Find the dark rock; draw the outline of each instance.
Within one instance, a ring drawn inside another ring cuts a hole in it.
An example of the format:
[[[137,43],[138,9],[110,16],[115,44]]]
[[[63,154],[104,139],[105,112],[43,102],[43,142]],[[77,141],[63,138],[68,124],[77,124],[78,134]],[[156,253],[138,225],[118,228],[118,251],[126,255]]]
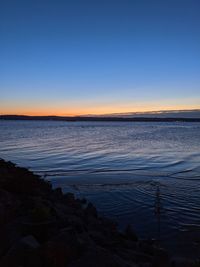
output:
[[[80,199],[80,200],[82,204],[86,204],[87,202],[88,201],[84,198]]]
[[[89,202],[85,210],[85,214],[88,216],[92,216],[97,218],[97,211],[95,207],[92,203]]]
[[[73,193],[67,193],[63,195],[63,197],[62,202],[69,206],[70,207],[74,208],[74,209],[78,210],[82,209],[82,203],[77,199],[75,199],[75,197]]]
[[[124,239],[122,235],[122,238],[120,240],[121,245],[125,248],[131,249],[135,251],[136,250],[138,249],[138,245],[137,242],[130,240]]]
[[[161,248],[154,248],[154,256],[153,263],[155,267],[163,267],[167,266],[165,267],[169,266],[169,256],[166,250],[165,250]]]
[[[33,236],[27,236],[21,239],[21,240],[11,247],[7,254],[0,260],[0,266],[3,267],[17,267],[21,266],[26,267],[38,267],[42,266],[42,264],[39,252],[40,245],[37,241]]]
[[[107,250],[97,246],[92,246],[94,247],[89,247],[82,257],[78,260],[74,261],[70,264],[69,263],[69,267],[81,267],[85,266],[90,267],[132,267],[137,267],[137,265],[123,260],[119,257],[116,255],[111,253]]]
[[[131,249],[125,249],[122,247],[121,247],[116,250],[117,253],[116,254],[120,256],[122,258],[138,264],[143,263],[148,263],[152,264],[154,258],[146,254],[139,251],[135,251]]]
[[[103,234],[103,233],[96,231],[92,230],[94,231],[90,231],[88,232],[90,237],[95,241],[95,243],[103,247],[112,247],[112,246],[114,242],[114,240],[110,238],[106,238],[108,237]]]
[[[108,229],[109,229],[109,231],[113,232],[117,232],[117,223],[110,219],[106,218],[100,218],[100,219],[102,226]]]
[[[131,225],[129,224],[128,224],[125,230],[125,236],[126,238],[134,241],[138,241],[138,237],[137,236],[133,230]]]
[[[21,222],[22,233],[25,235],[34,235],[40,242],[44,242],[50,238],[52,232],[55,232],[52,230],[55,230],[57,223],[56,225],[56,221],[52,220],[40,222],[32,222],[24,220],[25,221]]]
[[[13,193],[29,195],[46,194],[50,193],[52,189],[51,190],[51,185],[42,179],[37,175],[34,174],[28,170],[24,168],[17,167],[13,164],[10,162],[6,162],[2,160],[0,160],[0,166],[1,170],[0,175],[0,187],[8,191]]]
[[[73,193],[65,193],[64,196],[65,202],[71,203],[75,201],[75,197]]]
[[[20,226],[18,222],[16,221],[17,222],[13,222],[0,227],[0,257],[4,255],[12,245],[18,241],[23,237],[22,235]]]
[[[12,194],[4,190],[0,189],[0,225],[6,224],[11,221],[16,217],[19,210],[20,206],[21,203],[19,199]]]
[[[55,188],[52,193],[53,197],[57,199],[58,201],[58,199],[62,199],[63,197],[63,193],[61,188],[59,187],[57,188]]]
[[[148,242],[143,241],[139,241],[138,243],[138,247],[140,251],[146,254],[153,256],[155,253],[155,248],[152,244],[151,246]]]
[[[95,242],[94,241],[90,236],[88,233],[89,232],[81,232],[83,233],[79,233],[78,238],[79,236],[79,241],[82,247],[85,248],[93,246],[95,246]]]
[[[80,233],[87,230],[87,227],[83,221],[82,218],[76,215],[70,214],[72,215],[68,215],[67,220],[68,224],[74,227],[75,230]]]
[[[77,259],[79,258],[83,250],[83,249],[82,245],[75,232],[70,228],[66,228],[61,231],[58,235],[53,238],[44,245],[43,251],[45,266],[58,267],[64,267],[68,265],[72,260]]]
[[[171,265],[169,266],[174,267],[198,267],[200,266],[200,262],[196,262],[196,264],[194,261],[180,257],[173,257],[175,258],[171,259]]]

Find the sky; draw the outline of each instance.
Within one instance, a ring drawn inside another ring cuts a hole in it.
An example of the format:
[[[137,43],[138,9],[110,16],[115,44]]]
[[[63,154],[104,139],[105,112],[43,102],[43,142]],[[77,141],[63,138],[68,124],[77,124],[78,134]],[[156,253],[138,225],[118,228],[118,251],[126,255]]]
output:
[[[200,0],[194,0],[64,0],[0,0],[0,114],[55,115],[71,115],[100,114],[177,109],[200,109]]]

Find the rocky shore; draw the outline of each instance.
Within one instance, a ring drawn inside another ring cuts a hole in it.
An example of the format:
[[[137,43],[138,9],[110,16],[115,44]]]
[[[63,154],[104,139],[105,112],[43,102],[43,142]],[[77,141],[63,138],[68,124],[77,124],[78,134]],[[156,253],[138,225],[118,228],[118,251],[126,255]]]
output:
[[[166,250],[156,246],[150,241],[143,241],[138,238],[130,226],[128,225],[124,232],[119,232],[115,223],[105,218],[99,217],[95,207],[85,199],[78,199],[71,193],[63,194],[61,188],[52,189],[51,184],[24,168],[17,167],[13,163],[0,160],[0,267],[99,267],[158,267],[179,266],[184,267],[195,266],[199,266],[198,263],[194,263],[178,260],[171,260]]]

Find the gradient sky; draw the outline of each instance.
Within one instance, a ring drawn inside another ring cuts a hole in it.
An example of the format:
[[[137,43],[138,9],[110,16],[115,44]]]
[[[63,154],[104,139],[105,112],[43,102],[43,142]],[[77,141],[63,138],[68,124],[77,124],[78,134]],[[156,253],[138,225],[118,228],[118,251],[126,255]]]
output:
[[[124,112],[167,109],[185,109],[200,108],[200,0],[72,0],[0,0],[0,114],[73,115],[80,114]]]

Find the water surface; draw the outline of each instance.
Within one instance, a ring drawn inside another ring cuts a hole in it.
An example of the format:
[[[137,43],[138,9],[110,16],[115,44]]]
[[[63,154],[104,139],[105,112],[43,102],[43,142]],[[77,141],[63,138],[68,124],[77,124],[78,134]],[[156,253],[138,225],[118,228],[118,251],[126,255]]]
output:
[[[44,121],[0,121],[0,157],[14,162],[21,166],[27,167],[40,174],[46,179],[51,180],[54,186],[61,186],[64,191],[71,191],[81,197],[85,196],[96,205],[100,213],[116,220],[119,224],[119,228],[124,228],[127,223],[131,223],[138,234],[144,238],[154,238],[159,239],[161,243],[178,253],[190,256],[196,256],[200,251],[200,123],[132,122],[66,122]],[[158,200],[156,195],[159,189],[160,194],[161,214],[155,214],[155,207]]]

